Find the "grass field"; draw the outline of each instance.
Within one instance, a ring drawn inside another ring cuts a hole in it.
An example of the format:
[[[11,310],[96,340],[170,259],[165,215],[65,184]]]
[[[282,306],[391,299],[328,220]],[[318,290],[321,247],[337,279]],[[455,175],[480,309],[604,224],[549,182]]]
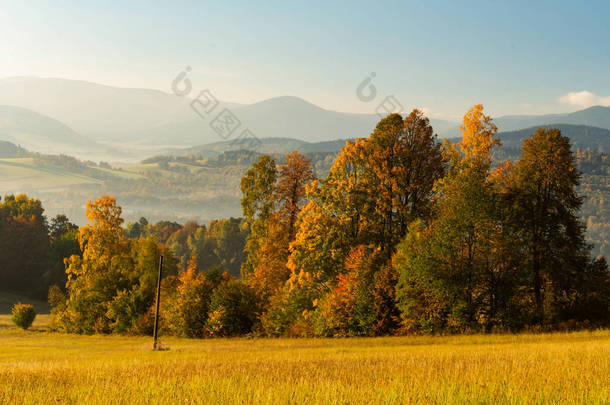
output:
[[[171,350],[151,352],[151,339],[146,337],[90,336],[75,336],[35,331],[22,331],[0,326],[0,404],[78,403],[107,404],[228,403],[278,404],[291,403],[366,404],[370,403],[507,404],[560,403],[610,404],[610,331],[582,332],[565,334],[370,338],[335,339],[220,339],[198,340],[172,338],[162,339]],[[7,325],[6,316],[1,316],[0,325]]]
[[[102,182],[87,176],[72,172],[63,168],[55,167],[45,167],[37,166],[32,158],[16,158],[14,159],[0,159],[0,190],[5,191],[22,190],[28,188],[41,188],[41,189],[72,186],[80,184],[98,184]]]

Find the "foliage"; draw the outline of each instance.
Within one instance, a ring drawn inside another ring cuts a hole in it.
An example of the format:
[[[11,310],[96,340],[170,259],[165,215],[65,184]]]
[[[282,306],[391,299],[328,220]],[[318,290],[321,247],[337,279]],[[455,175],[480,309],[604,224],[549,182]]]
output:
[[[0,284],[3,290],[22,293],[40,298],[46,294],[46,289],[39,282],[46,270],[48,262],[47,256],[49,243],[47,221],[43,214],[44,210],[40,201],[36,199],[30,199],[25,195],[21,194],[16,196],[10,195],[5,196],[4,202],[0,204],[0,251],[3,255],[0,265]]]
[[[37,314],[33,306],[29,304],[18,303],[13,306],[12,311],[12,320],[14,324],[20,328],[24,329],[28,329],[32,324]]]
[[[306,198],[306,187],[315,178],[311,162],[298,152],[294,151],[285,157],[285,163],[279,167],[279,174],[274,174],[275,166],[268,156],[261,157],[259,163],[253,166],[244,178],[242,186],[250,189],[250,193],[245,193],[242,202],[245,217],[250,218],[251,230],[246,247],[253,269],[242,274],[264,304],[283,287],[290,276],[290,271],[286,264],[290,253],[290,244],[294,241],[297,219]],[[256,172],[260,172],[258,176],[264,186],[256,185],[250,177]],[[258,187],[261,192],[254,198],[251,187]],[[272,165],[262,172],[264,165]]]
[[[461,141],[438,143],[427,118],[417,109],[405,117],[393,113],[381,120],[370,137],[347,141],[325,178],[315,179],[313,161],[296,151],[285,156],[249,154],[243,162],[253,163],[241,181],[243,218],[218,219],[205,224],[164,221],[154,223],[143,217],[124,226],[121,209],[113,197],[104,196],[86,205],[89,224],[78,229],[64,214],[54,217],[48,226],[40,202],[24,196],[7,196],[0,206],[0,248],[7,250],[7,261],[0,266],[0,279],[12,288],[39,295],[51,284],[47,297],[52,306],[52,329],[81,333],[151,333],[158,258],[164,254],[166,263],[161,286],[161,331],[187,337],[224,336],[260,333],[272,336],[370,336],[409,333],[446,333],[601,326],[610,324],[610,272],[604,257],[594,258],[579,214],[584,200],[580,193],[585,188],[601,192],[605,185],[590,180],[605,173],[606,156],[588,151],[572,152],[569,140],[558,129],[541,128],[524,140],[521,156],[512,150],[513,161],[500,162],[498,130],[479,104],[464,115]],[[228,168],[239,152],[205,162],[191,159],[155,160],[159,176],[188,176],[193,165],[202,170],[213,165]],[[589,206],[584,206],[587,222],[597,227]],[[596,202],[604,209],[603,193]],[[577,166],[587,172],[582,178]]]
[[[87,212],[91,224],[79,229],[78,239],[83,253],[82,257],[75,255],[66,260],[68,278],[66,302],[54,308],[52,326],[57,329],[76,333],[111,332],[126,333],[134,328],[138,321],[147,311],[153,303],[159,255],[163,253],[166,257],[167,274],[175,273],[175,262],[169,253],[151,237],[137,239],[131,242],[126,239],[121,228],[122,221],[121,211],[113,197],[102,197],[93,202],[88,203]]]
[[[197,273],[197,265],[194,257],[189,262],[187,269],[180,274],[178,278],[178,286],[163,299],[165,311],[164,315],[165,327],[174,334],[191,337],[203,337],[206,333],[206,324],[208,316],[212,293],[222,279],[229,278],[226,273],[221,277],[216,275],[217,272],[212,270],[210,273]]]
[[[274,336],[309,336],[313,335],[313,328],[312,321],[313,313],[320,297],[323,287],[312,278],[310,273],[303,272],[297,275],[293,274],[289,280],[282,288],[282,289],[271,298],[266,311],[262,314],[261,319],[262,328],[267,335]]]
[[[575,312],[585,290],[588,269],[596,268],[599,291],[605,291],[607,284],[603,265],[591,266],[590,247],[584,242],[584,228],[576,215],[582,201],[576,190],[579,177],[568,140],[556,130],[537,130],[524,144],[522,157],[516,165],[506,164],[491,172],[492,152],[497,143],[494,139],[495,127],[476,105],[464,118],[462,141],[457,145],[446,144],[445,151],[451,162],[449,174],[437,183],[438,196],[435,217],[428,225],[418,222],[412,224],[394,259],[394,265],[400,273],[397,295],[406,331],[428,332],[506,329],[519,329],[531,324],[554,325],[579,318]],[[605,302],[597,301],[596,308],[604,308]],[[589,321],[598,320],[596,316],[589,316]]]
[[[214,291],[211,297],[209,315],[207,322],[207,330],[213,336],[232,336],[245,334],[251,332],[254,325],[256,324],[259,312],[258,300],[253,290],[247,285],[239,280],[229,279],[223,281]]]
[[[275,202],[273,196],[273,192],[277,177],[277,170],[275,162],[270,156],[264,155],[255,163],[252,166],[241,179],[241,184],[242,198],[241,203],[243,214],[250,228],[250,233],[246,241],[245,249],[248,254],[247,260],[242,266],[241,274],[244,278],[255,269],[258,264],[258,258],[257,254],[262,242],[266,237],[266,225],[274,209]]]

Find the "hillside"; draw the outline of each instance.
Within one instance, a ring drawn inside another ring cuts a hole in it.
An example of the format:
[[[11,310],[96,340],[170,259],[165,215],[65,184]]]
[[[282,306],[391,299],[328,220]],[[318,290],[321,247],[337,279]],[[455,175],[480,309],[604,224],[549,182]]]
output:
[[[20,77],[0,80],[0,104],[8,104],[30,109],[65,123],[79,133],[97,140],[120,140],[132,133],[155,127],[170,121],[187,119],[192,116],[186,100],[156,90],[120,88],[75,80],[53,78]]]
[[[157,90],[120,88],[82,81],[53,78],[19,77],[0,80],[0,103],[29,109],[61,121],[78,133],[108,145],[136,151],[147,150],[148,155],[154,154],[162,147],[184,147],[220,141],[221,137],[210,128],[209,123],[223,107],[229,108],[241,122],[240,131],[248,127],[258,138],[289,137],[310,142],[325,141],[365,136],[371,132],[379,118],[376,114],[353,114],[327,110],[296,97],[277,97],[248,105],[221,102],[208,119],[202,119],[191,109],[189,97],[183,98]],[[432,124],[440,130],[451,128],[455,123],[432,119]],[[196,97],[198,92],[194,91],[190,96]]]
[[[346,139],[340,139],[322,142],[308,142],[291,138],[262,138],[256,148],[259,153],[276,153],[285,154],[296,149],[304,153],[321,152],[338,153],[345,144]],[[545,128],[559,128],[564,135],[570,137],[574,149],[589,149],[601,152],[610,152],[610,130],[606,129],[582,125],[574,125],[560,124],[541,126]],[[234,144],[230,141],[222,141],[181,149],[172,150],[168,156],[187,156],[192,155],[204,159],[215,157],[227,151],[240,149],[240,144]],[[510,156],[519,154],[523,141],[539,127],[532,127],[515,131],[500,132],[498,136],[506,153]],[[452,138],[454,142],[459,138]]]
[[[0,194],[25,192],[41,199],[50,215],[65,213],[78,223],[83,223],[85,202],[104,194],[115,195],[123,207],[126,219],[131,220],[144,216],[153,221],[168,220],[183,222],[192,219],[205,222],[214,219],[241,215],[240,198],[240,179],[252,163],[263,153],[272,154],[280,163],[284,154],[298,149],[312,159],[317,176],[322,177],[326,175],[345,141],[311,142],[288,138],[263,138],[256,152],[236,150],[229,140],[175,151],[168,155],[149,158],[138,164],[112,168],[106,164],[77,160],[68,156],[53,156],[31,153],[8,142],[0,143],[0,154],[4,151],[6,157],[0,159]],[[607,170],[608,160],[590,160],[583,168],[584,176],[581,189],[587,196],[582,216],[589,224],[592,239],[596,242],[601,252],[606,252],[610,247],[605,241],[610,241],[610,205],[610,174]],[[575,149],[608,153],[610,149],[610,131],[602,128],[570,125],[553,125],[571,138]],[[535,128],[499,133],[504,146],[496,155],[497,160],[517,158],[523,139],[533,132]]]
[[[589,149],[600,152],[610,152],[610,130],[591,126],[580,125],[556,124],[554,125],[545,125],[537,127],[533,127],[514,131],[503,132],[498,135],[502,143],[503,147],[510,148],[521,148],[524,139],[525,139],[539,128],[556,128],[560,130],[563,136],[570,137],[573,149]]]
[[[326,151],[334,148],[336,140],[368,136],[374,128],[379,118],[376,114],[355,114],[326,110],[297,97],[285,96],[273,98],[248,105],[241,105],[221,102],[211,114],[203,119],[194,112],[190,105],[191,99],[156,90],[120,88],[81,81],[52,78],[20,77],[0,80],[0,104],[10,105],[0,120],[0,139],[8,140],[34,150],[47,153],[69,153],[82,158],[132,162],[157,154],[197,153],[203,157],[217,156],[246,127],[259,139],[273,138],[273,141],[264,141],[269,151],[283,153],[297,146],[304,148],[309,143],[331,142],[330,145],[316,145]],[[566,114],[506,116],[493,119],[501,132],[515,131],[545,125],[568,125],[594,127],[610,130],[610,107],[592,107],[587,109]],[[242,124],[226,141],[210,127],[210,123],[223,108],[229,108]],[[440,137],[452,138],[459,135],[457,123],[431,119],[431,123]],[[17,114],[18,107],[24,110]],[[198,95],[195,90],[190,96]]]
[[[28,109],[9,105],[0,105],[0,139],[12,142],[30,150],[51,153],[78,153],[102,148],[100,145],[77,133],[72,129],[61,122]]]
[[[264,153],[276,153],[285,154],[295,150],[298,150],[304,153],[317,152],[329,152],[338,153],[345,144],[346,139],[339,139],[331,141],[315,142],[308,142],[292,138],[261,138],[259,143],[255,149],[259,152]],[[191,155],[198,156],[205,159],[209,158],[216,157],[225,152],[239,149],[240,145],[235,145],[230,141],[221,141],[192,147],[184,149],[173,150],[168,154],[171,156],[186,156]]]
[[[536,115],[519,115],[503,116],[494,118],[494,122],[498,128],[500,132],[517,131],[526,128],[538,127],[550,125],[565,124],[580,126],[582,125],[592,127],[596,127],[610,130],[610,107],[595,106],[586,109],[570,113],[558,114]],[[459,130],[457,125],[449,130],[445,131],[439,131],[441,135],[448,138],[459,137]]]

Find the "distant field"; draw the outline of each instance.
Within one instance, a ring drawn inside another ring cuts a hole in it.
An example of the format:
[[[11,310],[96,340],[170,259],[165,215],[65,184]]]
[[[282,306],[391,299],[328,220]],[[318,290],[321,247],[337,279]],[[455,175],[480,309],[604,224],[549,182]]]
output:
[[[75,173],[59,167],[43,167],[35,165],[32,158],[16,158],[14,159],[0,159],[0,191],[5,192],[9,192],[13,190],[21,190],[33,188],[43,189],[64,187],[81,184],[101,184],[101,181],[93,178]]]
[[[98,179],[59,167],[53,166],[40,166],[35,163],[33,158],[8,158],[4,159],[0,159],[0,192],[10,192],[14,190],[35,189],[45,190],[85,184],[102,184],[103,180]],[[126,169],[122,170],[94,167],[95,169],[115,176],[122,179],[132,179],[132,180],[144,178],[137,170]]]
[[[12,308],[15,303],[20,302],[27,304],[33,304],[36,310],[39,314],[49,313],[50,310],[48,302],[37,300],[33,300],[22,296],[0,291],[0,320],[2,314],[10,314]]]
[[[196,340],[169,338],[162,340],[171,350],[159,352],[151,352],[151,339],[147,337],[83,336],[18,331],[10,328],[0,328],[0,404],[74,403],[103,404],[243,403],[262,404],[363,404],[376,403],[391,404],[414,403],[429,404],[522,404],[559,403],[606,404],[610,402],[610,331],[584,332],[566,334],[367,338],[337,339],[220,339]]]

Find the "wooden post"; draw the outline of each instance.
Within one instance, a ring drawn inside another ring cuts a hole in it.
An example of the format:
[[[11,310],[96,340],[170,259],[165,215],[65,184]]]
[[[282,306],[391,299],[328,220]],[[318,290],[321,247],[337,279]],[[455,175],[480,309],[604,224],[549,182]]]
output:
[[[154,340],[153,346],[153,350],[157,350],[158,330],[159,317],[160,299],[161,285],[161,281],[163,262],[163,255],[160,255],[157,284],[156,299],[155,317],[154,326],[153,336]]]

